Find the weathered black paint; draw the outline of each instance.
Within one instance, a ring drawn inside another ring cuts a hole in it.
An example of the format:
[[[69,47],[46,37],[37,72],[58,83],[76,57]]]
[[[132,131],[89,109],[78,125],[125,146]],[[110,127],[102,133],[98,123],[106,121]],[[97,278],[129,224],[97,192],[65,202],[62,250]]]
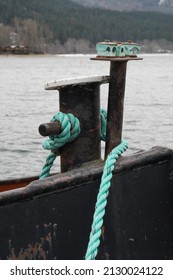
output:
[[[93,214],[103,166],[103,162],[92,162],[78,169],[37,181],[30,184],[26,187],[21,189],[4,192],[0,194],[0,220],[3,221],[0,228],[0,259],[55,259],[83,259],[85,254],[88,241]],[[120,158],[113,177],[109,196],[104,225],[105,226],[104,241],[99,249],[98,259],[173,259],[173,234],[172,167],[172,151],[164,148],[156,148],[146,152],[141,152],[135,155]]]
[[[106,214],[105,225],[107,251],[111,259],[169,259],[173,259],[173,202],[170,196],[172,191],[169,184],[169,162],[162,162],[162,163],[149,166],[138,170],[132,171],[124,176],[113,178],[113,184],[117,187],[111,188],[109,201]]]

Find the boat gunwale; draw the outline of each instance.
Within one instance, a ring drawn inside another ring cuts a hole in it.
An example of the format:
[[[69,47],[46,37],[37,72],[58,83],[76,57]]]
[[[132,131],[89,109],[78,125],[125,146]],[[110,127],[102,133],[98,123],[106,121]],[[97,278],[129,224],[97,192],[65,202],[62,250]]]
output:
[[[71,190],[75,188],[84,186],[88,182],[96,181],[100,181],[102,175],[104,163],[103,161],[92,161],[84,164],[80,167],[64,173],[59,173],[44,179],[34,181],[22,188],[5,191],[0,193],[0,207],[22,201],[30,200],[38,198],[41,196],[49,195],[54,193]],[[170,162],[170,176],[171,172],[173,157],[173,150],[167,148],[156,146],[147,151],[141,151],[131,155],[127,156],[121,156],[118,160],[116,167],[113,174],[123,174],[133,170],[133,171],[141,169],[149,165],[165,163],[166,162]],[[20,178],[15,180],[21,180]]]

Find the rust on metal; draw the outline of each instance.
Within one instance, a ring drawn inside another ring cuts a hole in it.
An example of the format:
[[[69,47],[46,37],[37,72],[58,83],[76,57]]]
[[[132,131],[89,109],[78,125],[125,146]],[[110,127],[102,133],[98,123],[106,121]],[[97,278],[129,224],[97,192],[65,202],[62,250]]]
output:
[[[122,61],[118,62],[111,62],[110,69],[110,73],[109,94],[108,101],[107,120],[106,141],[106,145],[105,156],[107,156],[112,150],[114,148],[119,144],[121,143],[122,134],[123,118],[124,99],[125,89],[126,70],[127,62],[125,61]]]
[[[91,60],[108,61],[123,61],[138,60],[142,60],[144,59],[136,56],[132,56],[118,57],[109,57],[103,56],[105,57],[101,56],[96,56],[98,57],[91,58]]]
[[[55,135],[61,133],[61,125],[59,121],[55,121],[57,122],[44,123],[39,126],[39,131],[40,135],[44,136],[48,136]]]
[[[46,224],[45,222],[45,224],[41,226],[37,225],[36,228],[36,234],[41,237],[37,237],[38,241],[29,243],[25,248],[21,248],[19,249],[15,248],[14,244],[12,239],[8,240],[9,248],[9,255],[7,259],[10,260],[43,260],[50,259],[50,255],[52,254],[52,241],[56,239],[57,228],[57,224],[50,224],[52,223]],[[40,235],[41,233],[41,228],[45,229],[44,230],[44,234]],[[33,236],[34,240],[35,236]]]
[[[69,86],[59,89],[60,97],[60,110],[64,113],[71,113],[80,120],[81,132],[79,136],[75,140],[61,148],[61,171],[65,172],[73,168],[78,167],[84,162],[87,162],[95,160],[100,159],[101,154],[100,135],[100,83],[88,83],[83,85]]]
[[[119,144],[121,143],[122,134],[123,118],[124,100],[125,90],[126,74],[127,62],[130,60],[142,60],[142,58],[128,56],[124,57],[104,57],[98,56],[94,58],[90,58],[93,60],[104,61],[110,61],[110,69],[109,92],[108,102],[107,119],[106,142],[105,155],[105,159],[107,156],[112,150],[114,148]]]
[[[15,253],[15,252],[14,248],[12,248],[10,253],[8,257],[8,260],[34,260],[38,259],[42,260],[46,260],[46,253],[43,248],[43,244],[41,242],[37,242],[33,244],[29,244],[27,248],[25,249],[21,248],[19,252],[20,253]]]

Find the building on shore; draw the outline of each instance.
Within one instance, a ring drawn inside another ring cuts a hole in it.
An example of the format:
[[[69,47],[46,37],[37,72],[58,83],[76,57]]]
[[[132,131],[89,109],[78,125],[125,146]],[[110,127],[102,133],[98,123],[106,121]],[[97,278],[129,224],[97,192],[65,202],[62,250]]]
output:
[[[28,46],[18,45],[14,45],[10,46],[0,46],[0,54],[29,54],[30,52],[30,50]]]

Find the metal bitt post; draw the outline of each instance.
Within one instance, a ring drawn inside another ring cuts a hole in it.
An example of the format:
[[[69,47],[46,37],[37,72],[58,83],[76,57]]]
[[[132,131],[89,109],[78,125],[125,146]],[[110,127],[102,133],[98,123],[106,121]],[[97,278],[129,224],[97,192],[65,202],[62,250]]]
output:
[[[107,156],[112,150],[114,148],[119,144],[121,143],[122,134],[123,118],[124,99],[125,89],[126,74],[127,62],[130,60],[141,60],[141,58],[133,57],[96,57],[91,60],[110,61],[110,72],[109,93],[108,102],[107,125],[106,138],[105,159]]]
[[[96,77],[62,80],[64,81],[56,81],[52,83],[47,83],[44,89],[53,90],[59,90],[60,111],[64,113],[71,113],[80,120],[81,132],[79,136],[73,141],[68,143],[63,147],[62,146],[60,154],[61,156],[61,172],[65,172],[81,165],[82,163],[100,159],[101,155],[100,138],[100,84],[108,82],[108,76],[96,76]],[[49,125],[47,127],[49,131],[48,135],[50,131]],[[45,126],[41,129],[45,130]],[[47,134],[47,130],[43,133]],[[57,128],[59,126],[57,123]]]

